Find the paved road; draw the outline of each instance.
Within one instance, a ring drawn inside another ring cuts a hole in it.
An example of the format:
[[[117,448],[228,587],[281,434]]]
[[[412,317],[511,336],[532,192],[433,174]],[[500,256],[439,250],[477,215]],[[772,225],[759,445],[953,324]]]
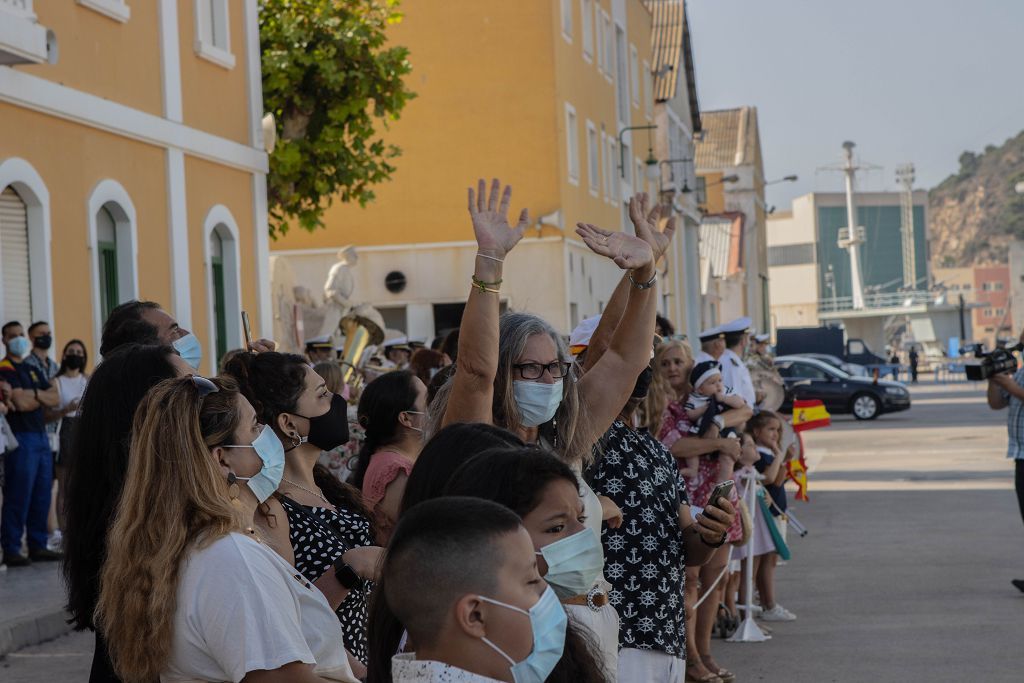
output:
[[[810,504],[797,504],[794,511],[811,531],[807,538],[792,540],[794,559],[777,572],[779,601],[799,615],[796,622],[774,625],[773,639],[764,643],[715,643],[721,664],[731,667],[742,681],[1024,681],[1024,656],[1020,645],[1024,614],[1024,596],[1009,585],[1010,578],[1024,578],[1024,532],[1012,488],[1012,469],[1005,457],[1005,414],[988,410],[982,388],[922,386],[914,389],[914,407],[907,413],[885,416],[869,424],[837,416],[834,426],[808,434],[808,447],[814,451]]]
[[[987,410],[981,388],[922,386],[914,389],[914,409],[864,424],[839,416],[832,427],[808,434],[808,447],[812,451],[811,502],[794,508],[811,532],[807,538],[793,540],[794,559],[778,571],[778,599],[800,617],[796,622],[774,625],[774,638],[766,643],[714,643],[720,662],[737,672],[740,681],[852,681],[1024,681],[1024,655],[1020,644],[1024,615],[1024,597],[1009,585],[1010,578],[1024,578],[1024,534],[1012,489],[1011,467],[1005,459],[1005,415]],[[92,642],[88,635],[75,634],[11,655],[0,664],[0,682],[43,683],[86,680]]]

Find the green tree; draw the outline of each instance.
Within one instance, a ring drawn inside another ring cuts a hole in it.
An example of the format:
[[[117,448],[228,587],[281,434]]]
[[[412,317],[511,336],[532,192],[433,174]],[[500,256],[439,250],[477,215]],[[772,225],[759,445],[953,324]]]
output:
[[[358,201],[361,206],[374,199],[373,185],[389,179],[395,168],[390,162],[400,154],[400,149],[381,140],[379,127],[386,129],[389,121],[397,119],[407,101],[414,96],[401,79],[410,72],[407,48],[386,45],[385,29],[401,20],[397,0],[261,0],[260,29],[264,109],[276,117],[278,142],[270,158],[268,181],[269,226],[272,238],[285,233],[291,220],[310,232],[323,226],[322,215],[336,195],[343,202]]]

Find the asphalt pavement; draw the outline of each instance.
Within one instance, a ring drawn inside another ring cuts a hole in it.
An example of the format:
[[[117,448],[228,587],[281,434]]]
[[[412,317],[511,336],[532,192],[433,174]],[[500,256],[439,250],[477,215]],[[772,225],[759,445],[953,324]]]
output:
[[[762,643],[715,643],[713,648],[721,665],[731,668],[739,681],[840,682],[879,681],[1024,681],[1024,657],[1020,645],[1024,614],[1024,595],[1010,585],[1011,578],[1024,578],[1024,530],[1013,490],[1012,465],[1006,458],[1005,412],[992,412],[985,403],[983,385],[914,386],[912,410],[864,422],[836,415],[833,426],[806,434],[811,457],[810,502],[790,504],[810,533],[804,538],[789,539],[794,558],[777,571],[777,600],[799,616],[795,622],[770,624],[773,639]]]
[[[796,622],[771,624],[773,639],[762,643],[713,643],[716,657],[743,681],[827,682],[894,681],[1024,681],[1024,649],[1020,645],[1024,616],[1024,595],[1010,585],[1011,578],[1024,578],[1024,530],[1014,497],[1011,463],[1005,459],[1005,413],[991,412],[984,403],[984,386],[924,384],[913,388],[913,409],[865,423],[837,415],[831,427],[808,433],[811,502],[792,503],[794,512],[811,532],[805,538],[790,539],[794,558],[777,571],[777,600],[799,616]],[[42,683],[87,681],[92,644],[89,634],[72,634],[10,654],[0,661],[0,680],[4,683]]]

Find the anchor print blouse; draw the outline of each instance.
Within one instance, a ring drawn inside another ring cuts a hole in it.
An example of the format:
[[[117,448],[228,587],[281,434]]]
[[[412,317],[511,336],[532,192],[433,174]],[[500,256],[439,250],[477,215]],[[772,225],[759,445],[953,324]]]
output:
[[[588,472],[594,491],[612,499],[623,511],[623,524],[617,529],[603,527],[602,538],[605,554],[605,578],[613,585],[608,597],[620,616],[619,646],[625,648],[657,650],[685,660],[685,622],[683,604],[685,553],[678,513],[680,504],[688,504],[685,485],[668,450],[646,430],[634,430],[616,420],[595,450],[595,463]]]

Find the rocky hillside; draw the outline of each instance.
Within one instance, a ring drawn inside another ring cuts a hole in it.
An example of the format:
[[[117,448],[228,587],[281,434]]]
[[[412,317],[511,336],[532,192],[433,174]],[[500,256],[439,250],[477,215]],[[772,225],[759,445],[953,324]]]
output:
[[[959,172],[947,178],[929,193],[930,244],[933,266],[967,266],[973,264],[1006,263],[1008,244],[1014,239],[1024,239],[1024,196],[1015,193],[1015,185],[1024,180],[1024,131],[998,147],[990,145],[980,154],[965,152],[961,155]]]

